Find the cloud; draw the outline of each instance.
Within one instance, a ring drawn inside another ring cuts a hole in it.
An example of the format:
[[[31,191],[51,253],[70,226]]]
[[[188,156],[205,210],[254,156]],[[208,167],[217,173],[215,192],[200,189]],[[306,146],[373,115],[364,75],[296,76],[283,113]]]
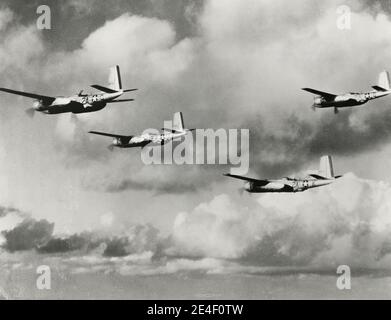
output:
[[[217,179],[214,167],[198,167],[188,171],[184,180],[182,170],[149,168],[135,174],[143,165],[131,158],[136,150],[120,150],[130,156],[114,156],[107,152],[103,138],[91,137],[86,132],[94,129],[135,135],[150,127],[158,128],[176,111],[181,110],[192,127],[207,128],[249,128],[251,140],[251,167],[259,174],[274,176],[284,175],[303,167],[324,153],[331,153],[335,156],[366,153],[388,144],[389,133],[386,99],[375,102],[376,108],[359,107],[353,111],[343,110],[336,116],[324,109],[316,113],[309,111],[312,97],[299,89],[304,86],[312,86],[331,91],[365,90],[376,77],[378,71],[387,68],[389,40],[390,20],[380,11],[367,13],[359,1],[351,1],[353,28],[347,33],[336,28],[336,9],[338,0],[327,5],[308,1],[277,2],[255,1],[209,1],[203,5],[187,6],[198,34],[179,38],[177,25],[166,20],[127,13],[109,18],[80,41],[80,46],[72,50],[48,51],[43,39],[33,26],[16,28],[0,51],[9,61],[5,65],[14,66],[14,58],[25,62],[19,72],[27,75],[24,85],[36,83],[31,75],[39,74],[42,83],[47,85],[46,91],[57,92],[60,86],[65,94],[75,92],[93,81],[105,83],[108,66],[120,64],[124,85],[141,89],[135,95],[136,101],[128,105],[108,107],[100,112],[71,118],[67,115],[56,117],[55,134],[43,137],[47,152],[55,157],[53,162],[69,168],[92,168],[81,172],[80,188],[93,188],[112,193],[128,190],[152,191],[158,193],[194,193]],[[21,83],[16,78],[17,70],[11,70],[9,83]],[[69,6],[84,11],[75,0]],[[112,174],[112,168],[119,168],[120,174]],[[157,170],[162,178],[154,181]],[[341,71],[330,73],[330,66]]]
[[[94,238],[91,234],[87,233],[79,234],[72,235],[68,237],[50,237],[50,239],[46,239],[46,242],[34,248],[40,253],[55,254],[62,253],[79,250],[85,250],[83,251],[91,250],[99,246],[99,241],[94,240]]]
[[[15,227],[3,233],[5,240],[3,248],[12,253],[29,250],[49,259],[59,259],[73,272],[79,273],[103,271],[124,274],[167,274],[181,272],[268,274],[312,273],[331,273],[338,265],[345,264],[363,273],[381,270],[388,273],[391,259],[391,218],[389,214],[391,187],[388,183],[360,179],[352,174],[348,174],[329,186],[293,194],[276,194],[232,196],[225,194],[218,195],[209,202],[199,204],[193,211],[178,213],[171,232],[168,236],[163,236],[160,230],[149,224],[138,224],[128,227],[119,233],[106,233],[97,230],[64,236],[53,235],[53,224],[43,220],[26,219]]]
[[[151,225],[137,225],[129,229],[127,236],[117,237],[113,238],[106,242],[106,246],[103,254],[104,256],[113,257],[127,256],[135,254],[140,254],[147,251],[155,252],[157,248],[159,240],[159,232],[156,228]]]
[[[13,13],[10,9],[6,8],[0,11],[0,31],[1,31],[6,28],[8,24],[12,21],[14,17],[13,18]]]
[[[74,234],[61,236],[53,234],[54,228],[54,223],[51,223],[46,220],[36,220],[29,217],[21,221],[14,227],[1,232],[4,238],[2,248],[10,252],[33,250],[41,254],[61,254],[69,252],[75,252],[81,254],[93,254],[94,252],[101,253],[102,256],[113,257],[127,256],[133,254],[139,254],[145,251],[157,252],[159,244],[162,240],[159,234],[159,230],[151,225],[136,225],[126,229],[126,232],[114,235],[106,234],[102,231],[88,232],[83,232],[79,234]]]
[[[148,97],[142,96],[159,110],[154,115],[159,116],[166,105],[174,104],[190,117],[191,121],[202,127],[223,128],[245,127],[250,129],[251,143],[251,166],[257,173],[275,176],[285,175],[303,167],[325,153],[341,156],[371,152],[388,144],[390,135],[387,103],[385,99],[374,102],[376,108],[363,107],[352,110],[342,110],[337,116],[327,110],[310,111],[312,96],[299,89],[305,86],[312,86],[338,93],[351,90],[366,90],[376,78],[379,71],[387,67],[388,60],[387,49],[391,44],[389,34],[382,30],[391,30],[389,18],[382,13],[367,13],[358,1],[351,1],[353,28],[348,32],[343,32],[336,27],[338,1],[325,5],[311,1],[273,2],[257,1],[243,2],[237,1],[207,1],[202,12],[198,13],[199,36],[175,42],[175,30],[162,23],[158,41],[154,41],[156,33],[152,32],[151,42],[143,43],[148,49],[153,45],[161,49],[143,55],[136,49],[125,49],[123,54],[133,56],[132,61],[127,61],[129,71],[143,81],[148,73],[149,87],[156,85],[156,92],[148,91]],[[128,33],[135,37],[133,24],[139,23],[153,29],[157,21],[140,20],[127,16],[123,16],[99,29],[84,42],[85,55],[101,42],[107,32],[129,22]],[[151,189],[142,179],[124,176],[120,181],[104,181],[110,192],[128,189]],[[186,179],[180,189],[192,192],[203,187],[204,180],[189,184],[192,179]],[[157,182],[157,188],[170,193],[170,184],[177,181],[178,175],[173,175],[166,184]],[[205,180],[216,179],[215,175],[206,175]],[[111,122],[120,125],[122,119],[116,118]],[[330,73],[330,66],[341,71]],[[373,58],[373,47],[379,54]],[[193,170],[194,177],[198,175],[200,170]],[[134,61],[137,66],[130,66]]]
[[[17,209],[12,207],[8,207],[0,206],[0,246],[1,246],[7,241],[4,237],[3,232],[12,229],[26,218],[26,214]]]
[[[45,243],[49,240],[53,233],[54,225],[44,220],[37,221],[32,219],[26,219],[18,225],[14,229],[7,231],[3,231],[3,235],[6,241],[4,245],[5,249],[11,252],[17,251],[30,250],[35,248]]]
[[[175,246],[170,249],[174,253],[185,256],[233,259],[241,263],[259,266],[303,266],[331,268],[341,263],[363,268],[386,267],[390,260],[390,236],[391,220],[387,211],[391,204],[388,199],[391,191],[390,185],[380,182],[366,181],[349,174],[331,186],[296,194],[277,195],[269,194],[257,198],[251,197],[236,199],[226,195],[217,196],[209,203],[201,204],[192,212],[179,214],[176,219],[172,235]]]
[[[4,140],[4,165],[6,182],[23,181],[9,190],[9,196],[28,203],[33,202],[35,192],[45,195],[52,206],[38,205],[46,210],[73,201],[88,208],[112,201],[112,205],[122,201],[114,193],[139,190],[127,193],[131,201],[139,205],[153,192],[182,194],[194,202],[192,196],[220,178],[215,169],[193,166],[145,166],[138,160],[139,150],[124,150],[108,153],[104,140],[86,134],[91,129],[129,134],[138,133],[149,127],[159,128],[175,111],[182,110],[190,127],[209,128],[251,128],[251,167],[261,176],[279,176],[305,166],[324,152],[338,156],[366,154],[388,145],[388,104],[386,98],[336,115],[328,110],[310,111],[312,97],[299,89],[306,85],[333,92],[367,89],[379,71],[388,67],[391,31],[389,18],[382,13],[365,11],[358,1],[352,1],[352,30],[345,32],[336,29],[336,1],[326,4],[310,1],[235,1],[209,0],[201,11],[190,12],[198,34],[179,38],[176,25],[164,19],[127,13],[111,17],[87,34],[74,49],[50,51],[44,38],[33,25],[14,25],[0,42],[1,71],[5,74],[4,86],[52,94],[70,94],[95,81],[104,84],[109,65],[120,63],[124,85],[139,87],[135,103],[108,107],[100,112],[82,116],[36,117],[32,123],[19,116],[21,101],[7,96],[2,127],[10,139]],[[188,264],[201,259],[228,260],[256,266],[314,266],[347,261],[360,266],[385,265],[389,258],[388,219],[383,211],[387,206],[388,185],[348,177],[334,185],[344,198],[327,188],[294,195],[268,195],[243,199],[227,194],[178,215],[169,240],[163,241],[149,228],[127,234],[102,235],[89,232],[61,236],[53,234],[52,223],[44,220],[27,219],[18,226],[11,224],[3,233],[3,247],[10,251],[31,250],[50,255],[65,254],[96,255],[105,262],[115,258],[159,257],[163,266],[177,257]],[[53,197],[32,189],[24,183],[31,176],[41,183]],[[89,213],[89,221],[98,221],[102,211]],[[171,210],[172,203],[161,203],[162,211]],[[61,174],[64,188],[58,191]],[[108,193],[97,200],[99,192]]]
[[[132,164],[127,165],[117,172],[108,172],[108,170],[103,171],[93,179],[89,179],[84,182],[87,189],[105,191],[110,193],[131,190],[142,192],[147,191],[155,195],[168,194],[180,194],[197,191],[197,186],[205,185],[206,187],[207,183],[202,181],[203,177],[194,175],[198,172],[198,168],[192,168],[188,165],[184,166],[174,165],[161,165],[145,166],[141,163],[140,165]],[[181,177],[180,181],[177,177]]]

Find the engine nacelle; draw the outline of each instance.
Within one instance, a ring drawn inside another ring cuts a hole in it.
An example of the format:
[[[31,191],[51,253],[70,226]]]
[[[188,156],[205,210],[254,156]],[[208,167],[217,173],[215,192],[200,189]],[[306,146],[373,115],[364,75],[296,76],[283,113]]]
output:
[[[33,107],[36,111],[37,110],[41,109],[43,106],[43,105],[42,101],[38,100],[36,100],[35,102],[34,100]]]
[[[314,105],[321,105],[324,100],[322,97],[314,97]]]
[[[116,146],[118,146],[122,145],[122,142],[120,138],[114,138],[112,144]]]
[[[245,182],[244,187],[245,190],[249,192],[254,191],[254,182],[248,181],[249,182]]]

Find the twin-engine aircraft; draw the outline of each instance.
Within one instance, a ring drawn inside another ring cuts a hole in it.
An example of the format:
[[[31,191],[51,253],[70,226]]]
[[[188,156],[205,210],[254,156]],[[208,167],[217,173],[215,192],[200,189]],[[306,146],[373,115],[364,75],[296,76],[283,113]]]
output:
[[[323,186],[332,183],[342,176],[334,176],[334,174],[331,156],[326,155],[320,158],[320,167],[318,172],[314,173],[310,173],[308,179],[297,179],[288,177],[276,180],[261,180],[237,175],[225,174],[227,176],[246,181],[245,183],[244,190],[250,193],[286,192],[300,192],[312,188]]]
[[[391,93],[389,73],[386,71],[382,71],[379,75],[378,85],[373,86],[371,87],[375,90],[364,93],[349,93],[338,95],[320,91],[314,89],[308,88],[303,88],[301,89],[316,95],[318,95],[314,98],[314,102],[312,107],[315,111],[315,108],[325,108],[334,107],[334,113],[338,113],[338,108],[348,107],[360,105],[364,104],[370,100],[382,97],[387,95]]]
[[[52,97],[31,93],[13,90],[5,88],[0,88],[1,91],[31,98],[37,100],[33,103],[33,107],[26,110],[27,115],[33,116],[36,111],[48,114],[55,114],[71,112],[76,114],[81,113],[94,112],[103,109],[107,103],[114,103],[132,101],[135,99],[118,99],[123,93],[133,91],[138,89],[122,89],[121,79],[119,65],[110,68],[109,81],[108,87],[97,85],[92,85],[90,86],[104,93],[97,94],[83,94],[83,90],[77,95],[66,97]]]
[[[108,147],[111,151],[115,147],[122,148],[126,148],[139,147],[143,148],[150,143],[154,144],[158,144],[162,145],[174,139],[184,136],[189,132],[196,129],[185,129],[184,124],[182,112],[175,112],[173,118],[173,128],[164,128],[162,129],[164,132],[160,134],[153,134],[147,133],[140,135],[136,136],[130,135],[128,136],[108,133],[95,131],[89,131],[89,133],[111,137],[113,138],[113,142]]]

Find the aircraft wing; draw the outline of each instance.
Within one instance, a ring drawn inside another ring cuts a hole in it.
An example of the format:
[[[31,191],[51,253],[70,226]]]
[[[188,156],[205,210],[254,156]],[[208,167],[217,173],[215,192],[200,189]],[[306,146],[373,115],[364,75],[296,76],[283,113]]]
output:
[[[242,180],[250,182],[254,182],[258,184],[259,185],[265,185],[271,182],[268,180],[262,180],[251,178],[246,177],[237,175],[228,174],[224,174],[224,176],[226,176]]]
[[[116,138],[126,138],[130,139],[134,136],[128,136],[113,134],[101,132],[95,131],[89,131],[89,133],[105,136]]]
[[[327,100],[332,99],[334,99],[337,95],[321,91],[310,88],[302,88],[302,90],[309,92],[316,95],[319,95],[326,98]]]
[[[23,96],[35,99],[44,101],[46,103],[50,104],[57,98],[31,93],[13,90],[5,88],[0,88],[0,91]]]

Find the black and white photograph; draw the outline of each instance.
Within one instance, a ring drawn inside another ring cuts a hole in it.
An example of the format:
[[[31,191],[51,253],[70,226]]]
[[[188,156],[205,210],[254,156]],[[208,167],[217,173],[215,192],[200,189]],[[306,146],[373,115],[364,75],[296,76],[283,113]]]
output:
[[[188,310],[151,303],[144,314],[187,318],[185,313],[212,315],[240,315],[244,310],[239,300],[391,300],[391,6],[391,0],[139,0],[0,0],[0,300],[184,300],[207,301]],[[217,304],[220,299],[231,303]]]

